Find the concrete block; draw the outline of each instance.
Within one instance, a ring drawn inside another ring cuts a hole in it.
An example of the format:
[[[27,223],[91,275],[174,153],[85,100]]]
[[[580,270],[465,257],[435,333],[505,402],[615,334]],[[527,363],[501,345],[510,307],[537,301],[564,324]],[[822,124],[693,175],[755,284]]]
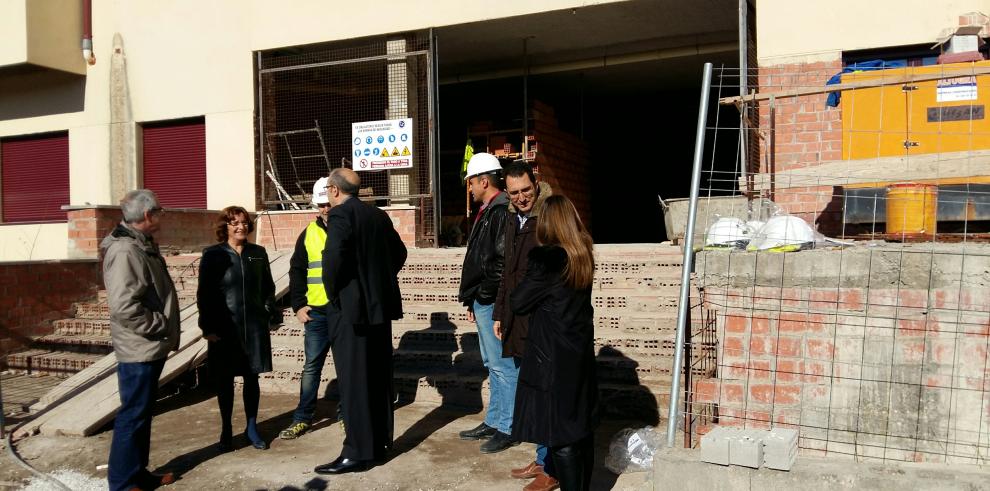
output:
[[[798,431],[793,429],[780,428],[776,428],[769,431],[763,438],[764,450],[764,462],[765,466],[771,469],[789,471],[795,462],[798,450]]]
[[[761,430],[742,430],[729,441],[730,451],[729,449],[730,464],[748,467],[756,469],[762,465],[764,460],[762,437],[765,431]]]
[[[701,454],[701,461],[721,465],[730,465],[730,434],[739,431],[718,426],[702,437],[700,442]]]

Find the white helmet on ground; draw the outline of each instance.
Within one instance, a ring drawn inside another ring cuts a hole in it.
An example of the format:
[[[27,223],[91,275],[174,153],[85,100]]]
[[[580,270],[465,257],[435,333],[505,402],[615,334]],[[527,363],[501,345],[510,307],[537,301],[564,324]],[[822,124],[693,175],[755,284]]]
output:
[[[329,201],[326,188],[328,183],[328,177],[322,177],[315,182],[314,184],[312,196],[312,203],[315,207],[320,204],[324,204],[329,203]]]
[[[479,175],[502,170],[502,167],[497,158],[489,153],[476,153],[470,159],[467,166],[466,179]]]

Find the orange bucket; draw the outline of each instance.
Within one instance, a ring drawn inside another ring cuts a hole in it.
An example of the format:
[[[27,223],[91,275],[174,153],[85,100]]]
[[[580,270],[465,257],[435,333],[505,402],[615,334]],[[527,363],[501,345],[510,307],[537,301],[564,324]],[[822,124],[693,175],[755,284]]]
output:
[[[937,203],[938,187],[934,184],[907,183],[888,185],[886,201],[886,233],[890,235],[911,236],[915,237],[924,236],[934,236],[936,231]]]

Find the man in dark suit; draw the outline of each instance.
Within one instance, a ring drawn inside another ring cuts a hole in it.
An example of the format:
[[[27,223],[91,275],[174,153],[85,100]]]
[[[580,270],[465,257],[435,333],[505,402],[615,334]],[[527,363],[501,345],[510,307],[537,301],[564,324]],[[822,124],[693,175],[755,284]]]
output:
[[[339,383],[342,412],[345,417],[345,438],[340,456],[332,462],[316,467],[315,472],[322,474],[336,474],[367,470],[373,462],[384,459],[386,449],[391,446],[393,433],[392,342],[391,321],[403,317],[397,275],[406,261],[407,251],[387,214],[376,207],[362,202],[356,196],[360,186],[360,178],[353,170],[341,168],[332,171],[328,179],[327,194],[332,207],[327,218],[327,240],[323,255],[323,280],[329,301],[327,310],[331,345]]]

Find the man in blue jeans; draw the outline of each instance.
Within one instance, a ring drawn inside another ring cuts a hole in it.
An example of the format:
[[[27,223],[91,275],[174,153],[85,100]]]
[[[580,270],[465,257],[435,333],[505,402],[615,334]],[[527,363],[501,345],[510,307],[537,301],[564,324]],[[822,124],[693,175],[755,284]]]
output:
[[[311,202],[318,211],[318,215],[298,237],[290,263],[290,295],[292,307],[298,320],[304,324],[304,339],[305,361],[300,384],[300,399],[293,416],[293,423],[279,434],[281,439],[295,439],[310,429],[315,410],[322,370],[330,347],[330,339],[326,308],[328,298],[322,279],[322,258],[327,236],[326,218],[331,208],[327,193],[327,177],[315,181]]]
[[[141,189],[128,192],[121,203],[123,219],[101,243],[104,282],[106,286],[113,348],[118,363],[117,372],[120,406],[115,421],[108,463],[108,481],[110,491],[156,488],[176,481],[172,473],[161,475],[153,474],[148,470],[152,419],[157,394],[159,378],[169,352],[177,350],[179,345],[180,327],[178,300],[174,285],[153,236],[160,231],[163,211],[155,194],[151,190]]]
[[[504,263],[504,229],[508,214],[508,198],[501,190],[501,166],[497,158],[487,153],[478,153],[471,158],[467,167],[467,184],[474,201],[480,205],[471,230],[462,270],[459,299],[468,308],[468,319],[476,323],[482,360],[489,373],[490,399],[484,422],[477,427],[460,433],[460,438],[467,440],[488,440],[481,445],[481,453],[496,453],[518,444],[511,439],[512,420],[519,367],[515,357],[502,357],[502,342],[495,336],[493,314]]]

